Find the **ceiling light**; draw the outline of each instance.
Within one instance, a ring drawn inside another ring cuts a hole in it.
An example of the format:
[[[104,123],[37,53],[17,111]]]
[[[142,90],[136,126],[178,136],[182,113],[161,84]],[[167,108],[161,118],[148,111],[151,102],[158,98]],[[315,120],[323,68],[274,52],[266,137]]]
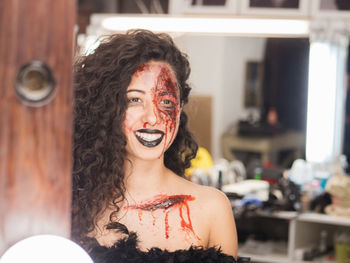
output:
[[[209,34],[253,36],[274,36],[307,37],[309,33],[309,21],[298,19],[278,19],[256,18],[247,18],[211,17],[207,18],[201,17],[183,17],[163,16],[159,15],[155,16],[142,15],[134,16],[119,15],[97,14],[93,14],[91,18],[90,35],[91,29],[99,30],[100,34],[102,29],[105,33],[124,32],[130,29],[142,28],[157,32],[178,33]]]

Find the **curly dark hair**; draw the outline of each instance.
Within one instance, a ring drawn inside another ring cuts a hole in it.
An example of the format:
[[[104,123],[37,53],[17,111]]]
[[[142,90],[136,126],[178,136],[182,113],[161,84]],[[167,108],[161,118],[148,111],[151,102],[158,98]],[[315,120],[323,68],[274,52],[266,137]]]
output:
[[[124,34],[117,34],[104,38],[99,46],[94,52],[77,60],[75,68],[74,141],[72,227],[72,238],[84,247],[88,239],[87,234],[95,229],[97,221],[107,209],[112,207],[113,211],[110,216],[110,223],[118,228],[124,228],[118,224],[115,214],[120,210],[118,203],[124,199],[125,188],[124,181],[124,163],[126,159],[126,138],[123,132],[122,127],[127,107],[126,91],[133,74],[139,66],[152,60],[167,62],[174,71],[180,91],[181,104],[187,104],[191,88],[187,82],[190,72],[190,66],[186,55],[180,52],[169,35],[163,33],[157,34],[144,30],[131,30]],[[191,159],[195,157],[198,146],[187,127],[187,114],[182,110],[177,137],[164,155],[164,162],[165,166],[180,176],[184,175],[185,169],[189,167]]]

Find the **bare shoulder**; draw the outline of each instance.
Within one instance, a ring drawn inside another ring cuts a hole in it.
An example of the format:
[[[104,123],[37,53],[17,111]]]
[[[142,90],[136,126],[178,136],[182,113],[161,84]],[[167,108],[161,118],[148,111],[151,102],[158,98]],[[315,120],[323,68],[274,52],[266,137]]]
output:
[[[236,227],[231,205],[229,200],[225,194],[217,189],[208,187],[208,188],[204,190],[206,193],[206,201],[207,207],[210,211],[209,219],[210,223],[209,246],[220,247],[224,253],[231,255],[237,258],[237,251],[238,247],[237,234]]]
[[[229,200],[225,194],[216,188],[199,185],[186,180],[182,178],[179,184],[182,190],[195,196],[197,200],[195,210],[198,210],[202,223],[204,220],[208,233],[208,239],[207,246],[209,247],[213,246],[222,248],[220,249],[225,253],[237,257],[237,232],[231,205]]]
[[[212,187],[202,186],[198,186],[198,193],[197,195],[201,206],[203,206],[202,210],[206,217],[208,221],[209,229],[209,233],[208,246],[220,247],[223,252],[227,254],[231,255],[237,258],[237,250],[238,248],[236,227],[233,214],[231,205],[229,200],[225,194],[217,189]]]
[[[211,211],[216,210],[220,210],[223,208],[231,208],[230,203],[228,199],[224,193],[213,187],[206,186],[197,184],[187,180],[183,178],[179,178],[179,188],[180,188],[184,191],[189,192],[196,196],[198,201],[200,202],[204,202],[206,205],[210,210]]]
[[[203,209],[203,212],[208,213],[208,217],[211,222],[212,229],[214,229],[218,221],[218,217],[225,219],[227,224],[235,227],[234,223],[234,219],[230,202],[226,195],[221,191],[213,187],[204,186],[198,185],[199,189],[197,195],[200,202],[205,205],[205,209]],[[211,237],[213,236],[211,232]]]
[[[177,186],[175,192],[180,193],[190,194],[194,196],[196,201],[196,208],[200,210],[201,216],[207,219],[207,221],[212,219],[213,215],[224,214],[228,214],[232,216],[232,210],[231,205],[227,197],[224,193],[213,187],[200,185],[179,177],[173,185],[173,186]]]
[[[231,210],[231,206],[229,201],[226,195],[221,191],[213,187],[198,185],[200,187],[199,191],[201,197],[206,203],[212,212],[217,210],[222,211],[222,209],[227,209]]]

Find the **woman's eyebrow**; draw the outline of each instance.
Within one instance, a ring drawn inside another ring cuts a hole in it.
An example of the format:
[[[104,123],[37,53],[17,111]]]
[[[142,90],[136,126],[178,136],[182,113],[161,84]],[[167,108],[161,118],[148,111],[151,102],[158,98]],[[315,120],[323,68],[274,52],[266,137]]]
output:
[[[145,94],[145,91],[137,89],[131,89],[126,91],[128,92],[126,93],[133,92],[137,92]]]
[[[160,96],[167,95],[171,95],[176,96],[176,93],[171,91],[163,91],[165,92],[160,92],[159,94]]]

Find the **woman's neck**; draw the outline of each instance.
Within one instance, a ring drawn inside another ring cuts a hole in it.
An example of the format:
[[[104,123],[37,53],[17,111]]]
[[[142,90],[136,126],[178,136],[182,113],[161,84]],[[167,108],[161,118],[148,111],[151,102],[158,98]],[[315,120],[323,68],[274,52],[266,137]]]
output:
[[[125,184],[127,192],[136,194],[140,194],[142,193],[147,195],[147,193],[160,193],[166,184],[170,174],[168,169],[164,166],[164,162],[163,157],[155,160],[142,160],[138,159],[136,160],[130,158],[130,161],[126,161],[125,166]]]

